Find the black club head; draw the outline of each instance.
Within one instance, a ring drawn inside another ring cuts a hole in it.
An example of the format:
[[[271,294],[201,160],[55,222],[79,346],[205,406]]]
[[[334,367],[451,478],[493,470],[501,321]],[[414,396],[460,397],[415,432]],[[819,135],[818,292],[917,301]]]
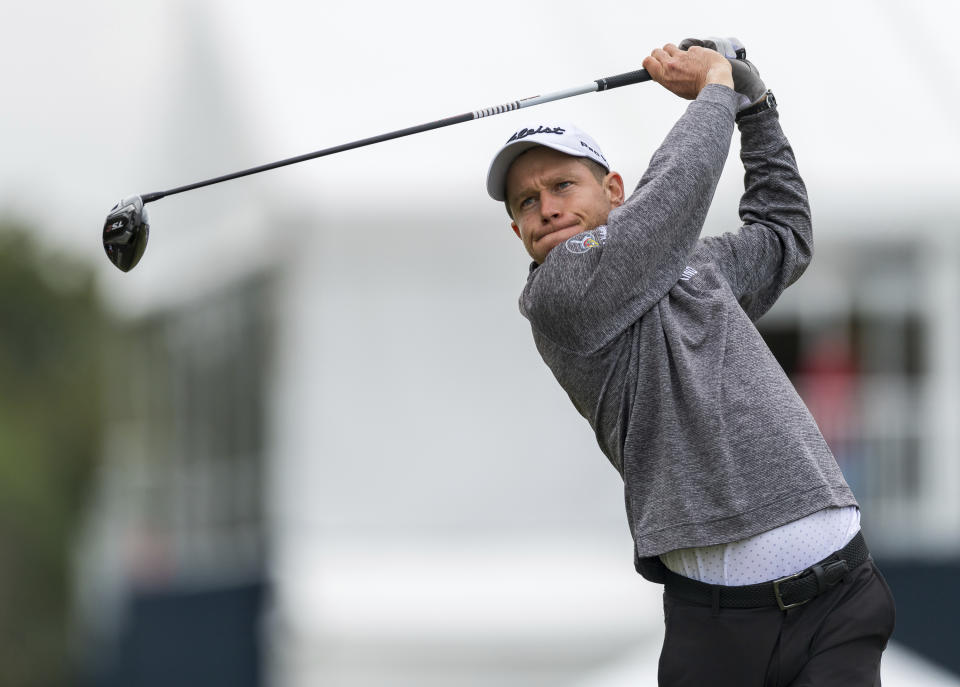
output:
[[[127,272],[137,265],[145,250],[149,236],[149,219],[142,198],[138,196],[131,196],[119,202],[112,208],[105,221],[103,231],[103,245],[107,256],[113,264],[121,270]]]

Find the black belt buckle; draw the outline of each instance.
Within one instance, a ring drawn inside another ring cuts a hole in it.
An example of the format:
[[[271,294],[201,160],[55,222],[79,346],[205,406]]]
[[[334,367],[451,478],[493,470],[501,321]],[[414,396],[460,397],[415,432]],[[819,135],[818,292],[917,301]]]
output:
[[[810,601],[810,598],[805,599],[798,602],[788,604],[784,603],[780,589],[780,585],[785,582],[799,578],[809,572],[808,569],[800,572],[774,580],[773,585],[775,599],[780,610],[785,611],[789,609],[801,606]]]

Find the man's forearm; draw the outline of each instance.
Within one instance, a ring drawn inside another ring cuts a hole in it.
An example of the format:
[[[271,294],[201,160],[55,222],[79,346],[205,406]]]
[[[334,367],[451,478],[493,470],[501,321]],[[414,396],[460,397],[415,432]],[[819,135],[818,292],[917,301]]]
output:
[[[793,151],[779,123],[779,118],[776,110],[770,110],[742,118],[738,123],[741,133],[741,158],[745,171],[744,192],[740,204],[740,217],[745,224],[759,224],[776,234],[785,249],[781,267],[784,288],[801,275],[812,256],[813,242],[810,209],[805,185],[800,175]]]

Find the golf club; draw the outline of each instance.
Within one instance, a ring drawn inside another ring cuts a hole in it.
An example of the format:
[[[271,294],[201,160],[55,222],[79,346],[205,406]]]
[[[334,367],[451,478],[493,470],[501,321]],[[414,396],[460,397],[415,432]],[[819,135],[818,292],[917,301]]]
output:
[[[651,80],[646,70],[638,70],[596,80],[581,86],[518,100],[502,105],[466,113],[289,158],[163,191],[128,197],[120,201],[110,211],[103,225],[103,245],[107,256],[113,264],[126,273],[137,265],[145,250],[149,236],[149,222],[145,204],[168,196],[301,162],[410,135],[587,93],[606,90]]]

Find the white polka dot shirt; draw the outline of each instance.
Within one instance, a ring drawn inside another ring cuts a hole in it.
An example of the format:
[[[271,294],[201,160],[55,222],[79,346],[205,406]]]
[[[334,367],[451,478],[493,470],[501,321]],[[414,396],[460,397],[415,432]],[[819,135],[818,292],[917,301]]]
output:
[[[845,546],[860,529],[860,512],[856,506],[840,508],[828,508],[769,531],[732,543],[675,550],[659,556],[667,568],[680,575],[711,584],[730,586],[738,586],[771,581],[803,570]]]

